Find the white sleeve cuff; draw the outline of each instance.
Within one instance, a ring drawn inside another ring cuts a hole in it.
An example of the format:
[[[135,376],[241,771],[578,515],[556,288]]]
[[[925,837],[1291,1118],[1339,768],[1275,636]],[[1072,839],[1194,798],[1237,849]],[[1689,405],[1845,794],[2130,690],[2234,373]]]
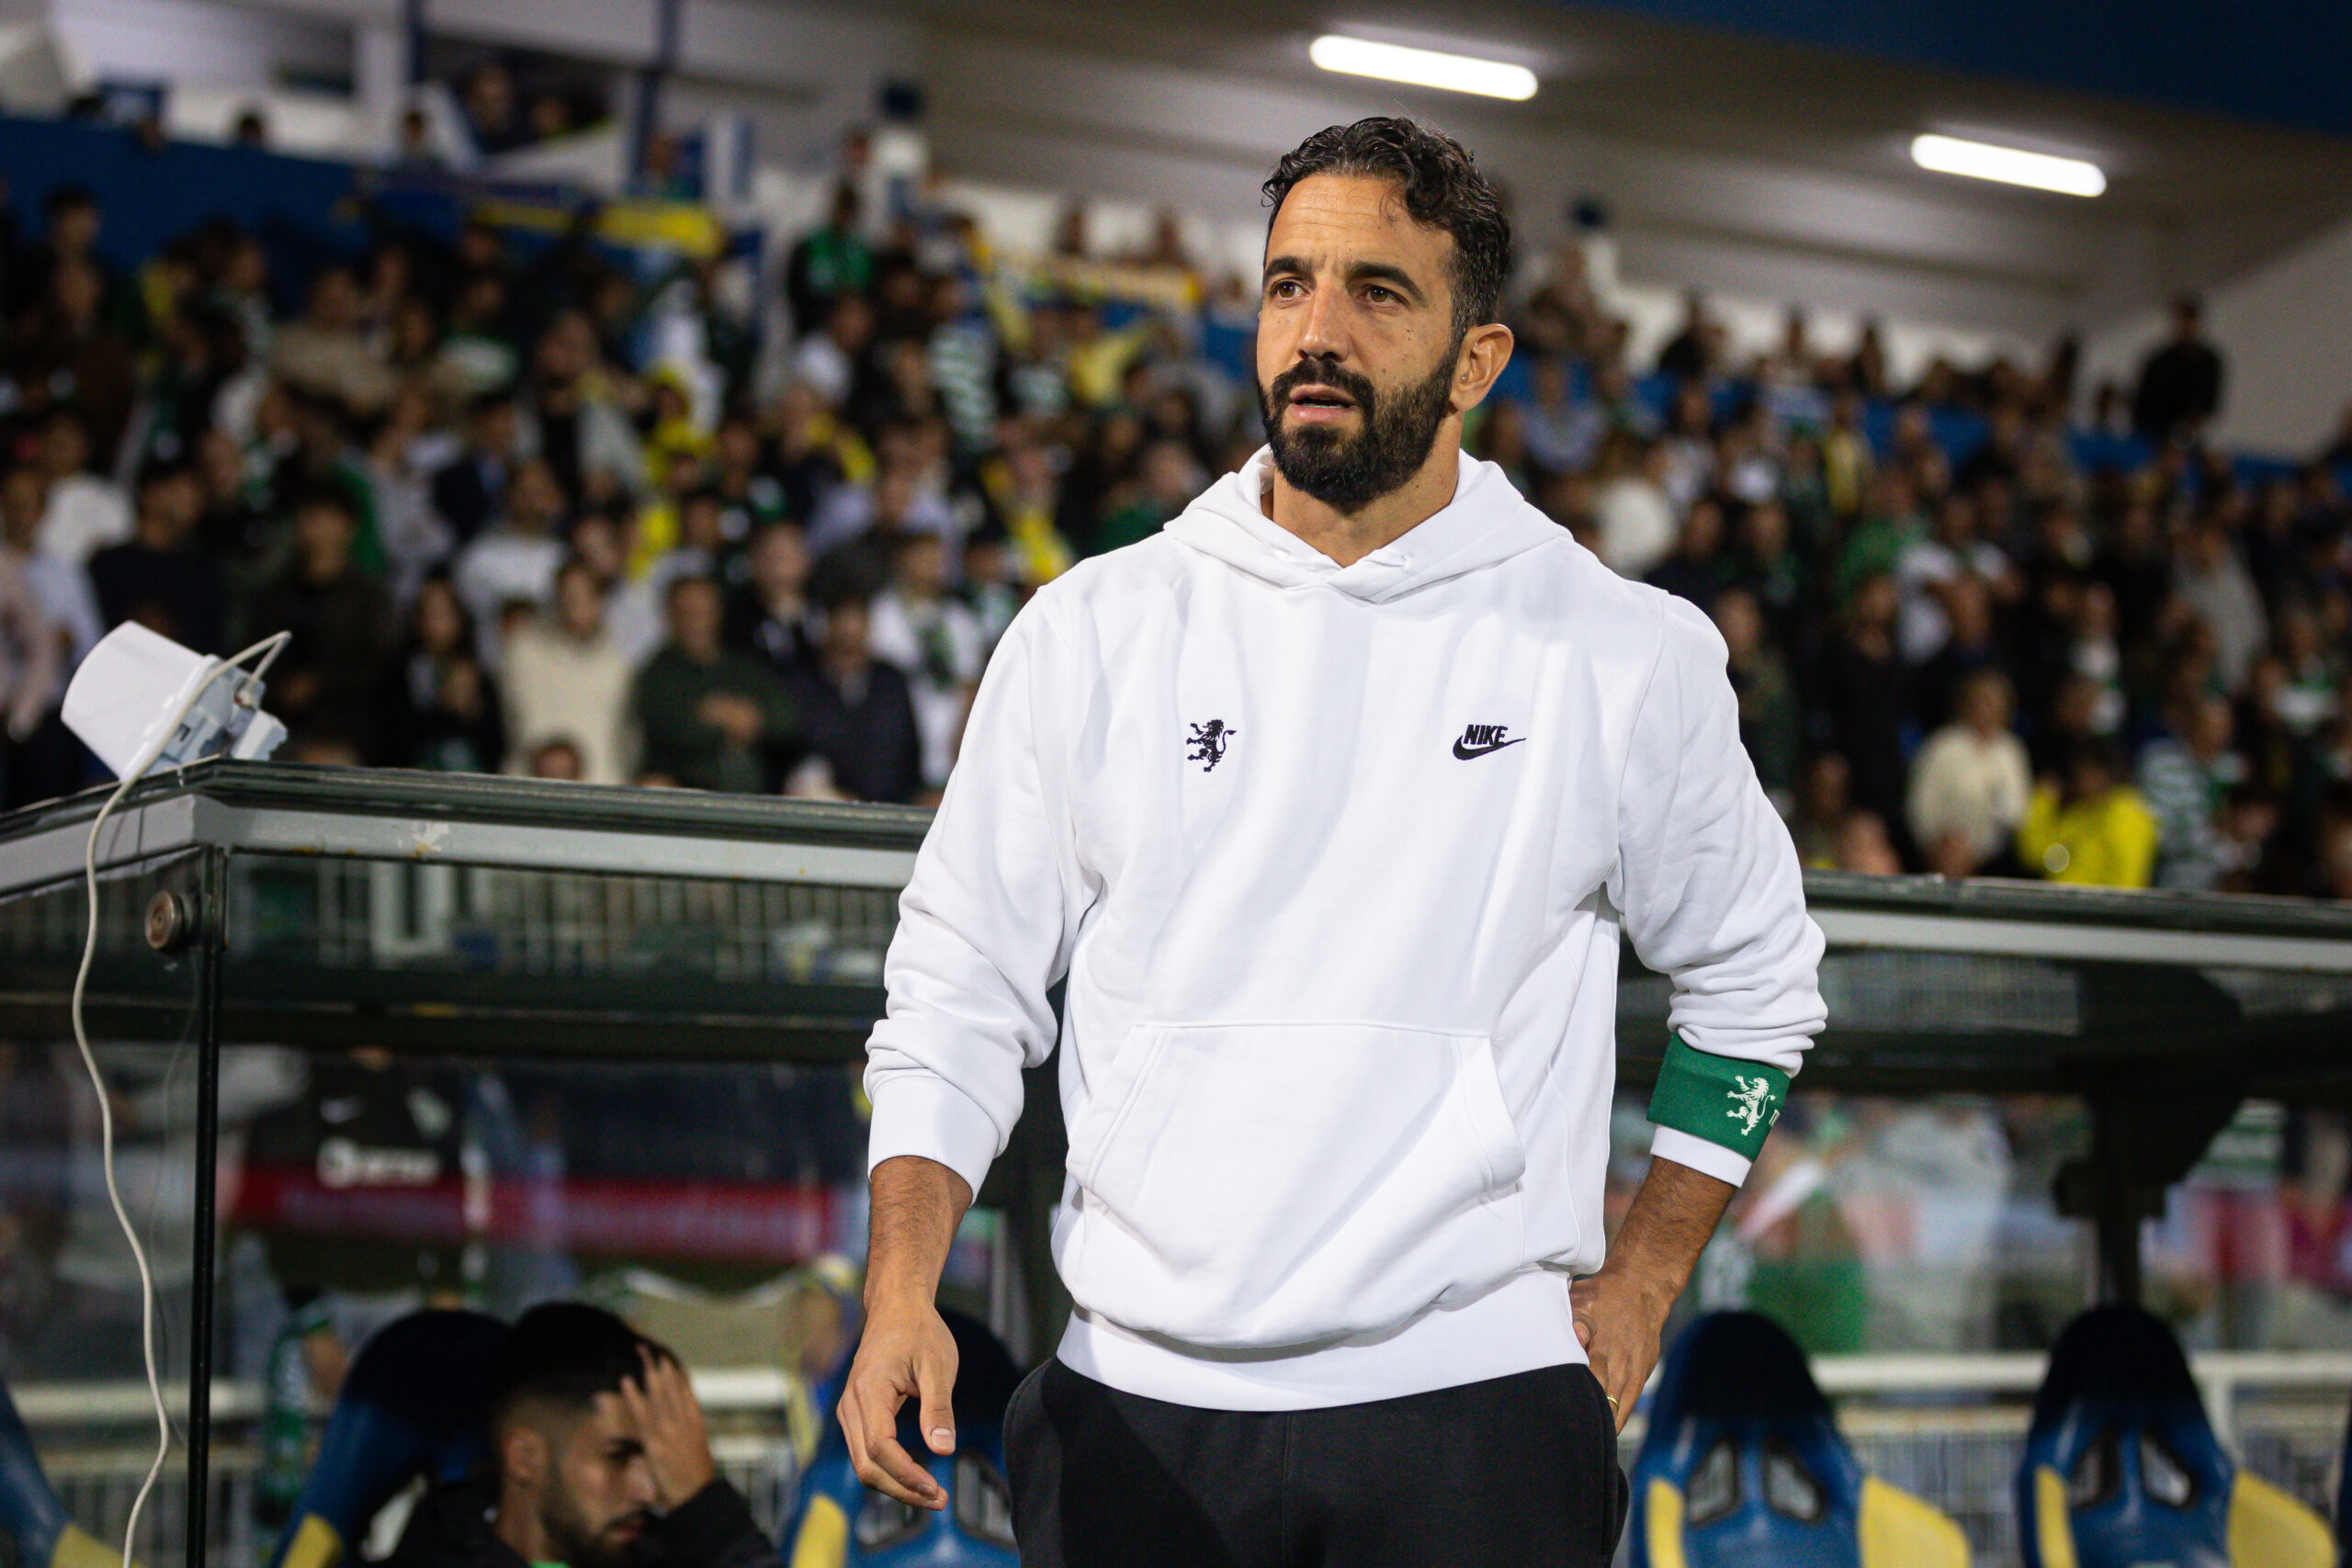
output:
[[[944,1165],[964,1179],[976,1195],[1000,1147],[999,1133],[993,1122],[977,1102],[944,1080],[922,1072],[893,1073],[869,1088],[872,1109],[869,1134],[868,1174],[885,1160],[901,1156],[917,1156]]]
[[[1671,1127],[1658,1126],[1655,1131],[1651,1149],[1653,1156],[1665,1158],[1736,1187],[1743,1185],[1752,1165],[1749,1159],[1726,1147]],[[879,1117],[877,1106],[876,1124],[878,1136]]]

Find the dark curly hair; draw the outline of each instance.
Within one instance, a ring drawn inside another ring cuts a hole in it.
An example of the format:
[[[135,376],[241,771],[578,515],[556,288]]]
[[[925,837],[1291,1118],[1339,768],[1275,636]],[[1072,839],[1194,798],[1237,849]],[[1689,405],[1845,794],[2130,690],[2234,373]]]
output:
[[[1317,131],[1283,157],[1261,188],[1270,210],[1269,229],[1290,190],[1311,175],[1377,176],[1396,182],[1407,213],[1419,224],[1445,231],[1454,241],[1452,266],[1456,341],[1473,327],[1498,320],[1501,292],[1510,265],[1510,229],[1495,189],[1476,169],[1472,154],[1455,139],[1401,117],[1374,117]]]

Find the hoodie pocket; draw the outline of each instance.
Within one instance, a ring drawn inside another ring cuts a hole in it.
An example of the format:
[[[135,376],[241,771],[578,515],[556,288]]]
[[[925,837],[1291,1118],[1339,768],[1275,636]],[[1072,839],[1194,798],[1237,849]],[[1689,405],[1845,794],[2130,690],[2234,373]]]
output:
[[[1518,1188],[1526,1165],[1486,1038],[1351,1022],[1141,1026],[1125,1042],[1116,1067],[1070,1132],[1069,1168],[1081,1190],[1061,1263],[1075,1300],[1121,1325],[1209,1348],[1287,1346],[1393,1325],[1450,1295],[1474,1293],[1516,1269],[1523,1245]]]

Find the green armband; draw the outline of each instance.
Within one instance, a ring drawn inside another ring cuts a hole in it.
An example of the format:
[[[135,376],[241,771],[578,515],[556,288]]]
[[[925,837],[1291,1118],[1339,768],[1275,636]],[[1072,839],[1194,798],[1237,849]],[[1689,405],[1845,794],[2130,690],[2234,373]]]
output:
[[[1778,1117],[1788,1089],[1789,1075],[1770,1065],[1713,1055],[1688,1046],[1678,1034],[1671,1040],[1659,1071],[1649,1110],[1651,1122],[1725,1147],[1752,1161]]]

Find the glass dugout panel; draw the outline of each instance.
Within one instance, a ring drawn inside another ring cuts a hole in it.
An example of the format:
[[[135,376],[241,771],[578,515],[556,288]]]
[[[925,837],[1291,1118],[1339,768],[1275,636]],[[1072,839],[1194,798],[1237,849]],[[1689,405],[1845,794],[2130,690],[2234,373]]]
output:
[[[64,1521],[119,1554],[133,1497],[155,1450],[156,1433],[141,1350],[142,1301],[138,1267],[108,1198],[98,1100],[71,1032],[67,1007],[89,910],[79,877],[0,895],[0,1373],[18,1422],[0,1424],[10,1475],[8,1503],[18,1551],[53,1538]],[[212,897],[215,857],[200,849],[101,872],[99,933],[85,1017],[115,1122],[114,1177],[153,1280],[153,1347],[171,1428],[171,1450],[140,1518],[133,1556],[145,1564],[200,1563],[219,1528],[197,1456],[206,1445],[205,1409],[189,1396],[209,1365],[209,1297],[198,1287],[212,1249],[212,1145],[205,1128],[217,1079],[207,1069],[212,953],[173,931]]]

